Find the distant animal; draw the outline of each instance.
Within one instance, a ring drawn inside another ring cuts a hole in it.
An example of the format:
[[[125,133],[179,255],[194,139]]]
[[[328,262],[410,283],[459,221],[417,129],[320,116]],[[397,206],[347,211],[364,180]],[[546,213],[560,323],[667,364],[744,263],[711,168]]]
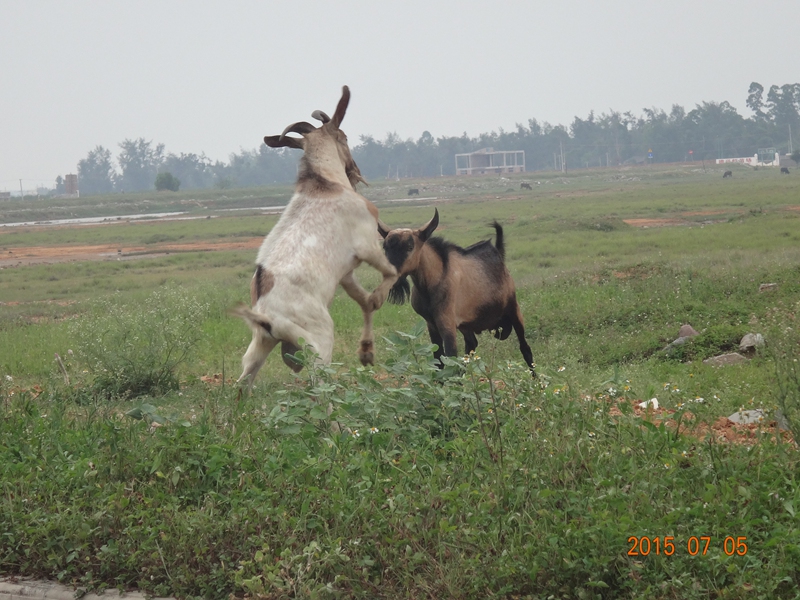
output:
[[[528,183],[524,183],[524,182],[520,184],[520,189],[523,189],[532,190],[532,188],[530,184]]]
[[[265,144],[273,148],[285,147],[303,150],[294,195],[259,250],[256,269],[250,287],[252,309],[243,304],[231,311],[249,325],[252,331],[252,340],[242,360],[243,371],[238,381],[246,383],[248,390],[271,351],[280,343],[284,362],[296,372],[302,367],[286,356],[298,352],[301,337],[317,354],[321,363],[331,363],[335,327],[328,310],[339,284],[363,311],[364,327],[359,347],[359,358],[362,364],[372,364],[374,360],[372,313],[380,308],[397,279],[397,272],[385,256],[377,232],[378,210],[371,202],[355,191],[356,183],[364,181],[350,151],[345,133],[340,129],[350,98],[349,88],[345,85],[332,119],[320,110],[311,115],[323,123],[318,128],[306,122],[298,122],[288,126],[281,135],[264,137]],[[371,295],[356,280],[354,271],[363,261],[376,268],[384,278]],[[299,133],[302,138],[288,137],[288,133]]]
[[[408,196],[417,195],[419,195],[419,189],[415,188],[410,188],[408,191]]]
[[[786,167],[781,167],[780,171],[782,175],[783,174],[787,174],[788,175],[790,173],[788,168]]]
[[[732,176],[732,171],[728,170],[723,173],[723,178],[733,177]]]
[[[440,221],[437,208],[433,218],[420,229],[390,229],[379,220],[378,228],[384,239],[384,251],[390,263],[397,268],[399,278],[389,293],[389,301],[401,305],[409,295],[413,309],[425,319],[431,341],[439,347],[434,353],[435,360],[441,361],[441,355],[457,356],[456,332],[460,331],[464,338],[466,355],[478,346],[476,334],[493,329],[495,337],[501,340],[508,338],[513,328],[517,336],[521,354],[535,377],[535,369],[531,349],[526,341],[523,319],[516,297],[514,282],[504,262],[505,251],[503,229],[496,221],[491,225],[496,231],[495,246],[489,239],[463,248],[438,237],[430,237]],[[413,284],[413,290],[408,280],[409,276]]]

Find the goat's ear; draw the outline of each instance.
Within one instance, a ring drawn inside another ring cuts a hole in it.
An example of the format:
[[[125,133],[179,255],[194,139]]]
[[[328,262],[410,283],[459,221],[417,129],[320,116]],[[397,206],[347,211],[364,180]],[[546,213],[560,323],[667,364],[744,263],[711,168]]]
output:
[[[305,135],[316,129],[314,126],[307,122],[303,121],[294,123],[286,127],[280,137],[285,137],[287,133],[297,133],[303,135]]]
[[[383,238],[385,239],[391,231],[379,218],[377,222],[378,230],[378,231],[382,237]]]
[[[422,242],[425,242],[432,234],[437,227],[439,222],[439,218],[438,209],[435,209],[435,213],[433,218],[422,228],[419,231],[419,236]]]
[[[304,140],[296,138],[274,135],[276,136],[265,136],[264,141],[266,145],[272,148],[277,148],[286,147],[304,150]]]
[[[350,89],[345,85],[342,89],[342,96],[339,101],[332,119],[332,123],[338,130],[344,117],[350,100]]]
[[[329,122],[331,120],[329,116],[324,112],[320,110],[316,110],[311,114],[312,118],[320,121],[324,124]]]

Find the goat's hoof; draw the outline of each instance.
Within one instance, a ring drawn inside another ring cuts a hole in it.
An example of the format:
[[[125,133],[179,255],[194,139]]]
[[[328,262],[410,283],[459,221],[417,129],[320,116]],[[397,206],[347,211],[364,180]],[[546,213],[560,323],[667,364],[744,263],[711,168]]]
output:
[[[374,312],[381,308],[386,299],[384,295],[379,293],[376,291],[369,296],[367,303],[369,312]]]
[[[359,351],[359,357],[360,361],[363,366],[374,365],[374,346],[373,342],[362,341]]]

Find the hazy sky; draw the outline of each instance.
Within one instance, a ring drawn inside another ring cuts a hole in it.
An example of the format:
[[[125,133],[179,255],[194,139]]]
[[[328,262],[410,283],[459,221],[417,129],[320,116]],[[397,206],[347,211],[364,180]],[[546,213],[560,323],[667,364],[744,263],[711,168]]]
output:
[[[800,3],[796,0],[675,0],[493,1],[489,0],[349,1],[344,2],[203,0],[70,1],[0,0],[0,190],[32,189],[39,183],[51,186],[56,176],[76,171],[78,161],[99,144],[118,154],[120,141],[141,137],[166,145],[166,152],[205,152],[210,158],[227,161],[230,153],[258,147],[264,135],[278,133],[291,122],[308,119],[315,108],[332,114],[343,84],[349,84],[353,96],[343,127],[354,146],[363,133],[383,139],[388,131],[416,139],[428,129],[435,137],[513,128],[531,118],[569,125],[575,117],[611,109],[641,114],[643,107],[670,108],[675,102],[690,110],[699,102],[728,100],[745,116],[751,116],[744,102],[751,81],[765,85],[800,82]]]

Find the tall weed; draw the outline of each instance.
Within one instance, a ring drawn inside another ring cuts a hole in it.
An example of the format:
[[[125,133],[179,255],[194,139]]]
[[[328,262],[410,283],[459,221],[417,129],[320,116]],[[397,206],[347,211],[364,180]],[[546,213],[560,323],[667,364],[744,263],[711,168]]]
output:
[[[201,325],[208,311],[208,304],[179,287],[170,286],[153,292],[139,304],[124,304],[119,293],[96,300],[88,316],[72,324],[71,333],[76,341],[77,359],[84,366],[91,378],[90,388],[97,398],[132,398],[145,395],[157,396],[178,388],[177,367],[186,361],[201,335]]]
[[[798,316],[800,309],[800,301],[792,306],[787,307],[781,306],[771,311],[768,316],[769,329],[768,342],[769,351],[774,361],[776,386],[774,390],[778,406],[782,412],[791,430],[795,440],[800,440],[800,334]]]

